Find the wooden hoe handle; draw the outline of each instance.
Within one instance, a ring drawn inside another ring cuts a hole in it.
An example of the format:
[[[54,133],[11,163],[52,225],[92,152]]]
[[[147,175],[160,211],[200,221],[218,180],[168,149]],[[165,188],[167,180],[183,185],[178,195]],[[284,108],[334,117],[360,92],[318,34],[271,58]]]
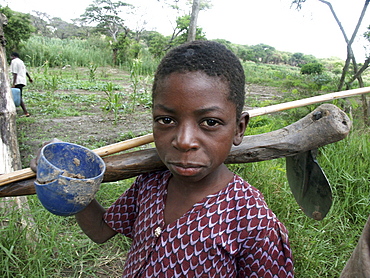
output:
[[[307,106],[308,105],[327,101],[342,98],[368,93],[370,92],[370,86],[365,88],[361,88],[331,93],[298,100],[265,107],[254,109],[247,111],[251,117],[259,116],[267,114],[299,107]],[[131,139],[121,142],[96,149],[94,152],[103,157],[112,154],[133,148],[139,146],[153,142],[153,137],[152,133],[147,135]],[[31,178],[35,177],[35,173],[29,168],[28,168],[6,174],[0,175],[0,187],[9,183]]]
[[[227,164],[245,163],[261,161],[290,156],[336,142],[345,138],[349,133],[351,126],[351,122],[347,115],[335,105],[329,104],[323,104],[300,120],[290,125],[278,130],[267,133],[249,136],[245,136],[242,143],[238,146],[232,148],[230,153],[225,162]],[[103,159],[106,165],[106,169],[103,182],[117,181],[136,176],[140,174],[156,170],[165,169],[165,167],[154,148],[148,148],[143,150],[104,157]],[[0,197],[35,194],[34,179],[29,179],[0,186]],[[150,134],[143,143],[151,141]]]

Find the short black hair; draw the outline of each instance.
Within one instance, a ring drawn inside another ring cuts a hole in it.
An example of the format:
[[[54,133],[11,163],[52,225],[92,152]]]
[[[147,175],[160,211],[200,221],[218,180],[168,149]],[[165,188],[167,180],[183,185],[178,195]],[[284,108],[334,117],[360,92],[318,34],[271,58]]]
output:
[[[11,55],[12,56],[19,58],[19,54],[16,52],[12,52]]]
[[[224,45],[213,41],[194,41],[192,42],[186,43],[172,49],[166,54],[158,66],[154,79],[152,90],[152,98],[154,99],[159,82],[169,75],[174,72],[186,73],[187,72],[202,71],[209,76],[216,76],[226,79],[229,85],[229,100],[233,102],[236,106],[236,114],[238,119],[243,110],[245,98],[245,76],[243,68],[239,60],[233,52],[225,47]]]

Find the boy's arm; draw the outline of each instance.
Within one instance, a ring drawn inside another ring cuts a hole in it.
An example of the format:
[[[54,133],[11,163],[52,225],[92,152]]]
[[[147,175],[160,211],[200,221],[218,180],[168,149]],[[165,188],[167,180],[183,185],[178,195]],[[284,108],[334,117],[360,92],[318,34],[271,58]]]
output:
[[[103,243],[118,233],[109,227],[106,223],[103,218],[104,212],[105,214],[105,209],[94,199],[85,209],[75,215],[77,222],[85,234],[92,240],[97,243]]]
[[[31,84],[32,82],[33,84],[33,81],[31,77],[27,71],[26,74]]]
[[[13,80],[12,87],[15,87],[17,78],[17,73],[13,73]]]
[[[294,278],[294,269],[293,265],[292,252],[290,248],[287,231],[284,225],[277,220],[272,223],[266,220],[266,218],[261,218],[260,222],[256,224],[256,228],[264,225],[266,229],[262,229],[256,232],[255,242],[249,250],[245,250],[239,262],[239,277],[246,277],[253,276],[252,273],[259,277],[269,277],[290,278]],[[267,224],[262,224],[264,219]],[[251,267],[253,264],[253,270]]]

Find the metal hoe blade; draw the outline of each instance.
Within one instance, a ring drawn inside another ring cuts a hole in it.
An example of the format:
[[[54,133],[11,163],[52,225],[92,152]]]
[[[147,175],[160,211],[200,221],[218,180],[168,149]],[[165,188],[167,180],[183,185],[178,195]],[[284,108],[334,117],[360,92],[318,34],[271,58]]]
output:
[[[319,165],[316,159],[316,150],[311,150],[294,156],[286,157],[286,169],[288,181],[292,192],[298,204],[306,215],[316,220],[321,220],[326,216],[330,209],[332,204],[332,196],[331,187],[322,169]]]

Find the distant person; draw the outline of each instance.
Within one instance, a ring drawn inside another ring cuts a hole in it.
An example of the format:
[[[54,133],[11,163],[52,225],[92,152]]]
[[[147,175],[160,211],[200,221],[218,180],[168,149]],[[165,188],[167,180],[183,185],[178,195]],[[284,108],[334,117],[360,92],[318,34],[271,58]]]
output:
[[[11,59],[12,59],[10,66],[11,71],[13,76],[12,83],[12,88],[16,88],[20,89],[20,94],[21,98],[20,105],[23,110],[25,116],[29,118],[30,114],[27,110],[22,96],[23,86],[24,88],[27,84],[26,76],[32,84],[33,81],[31,77],[27,71],[24,62],[19,58],[19,54],[17,52],[13,52],[11,55]]]

